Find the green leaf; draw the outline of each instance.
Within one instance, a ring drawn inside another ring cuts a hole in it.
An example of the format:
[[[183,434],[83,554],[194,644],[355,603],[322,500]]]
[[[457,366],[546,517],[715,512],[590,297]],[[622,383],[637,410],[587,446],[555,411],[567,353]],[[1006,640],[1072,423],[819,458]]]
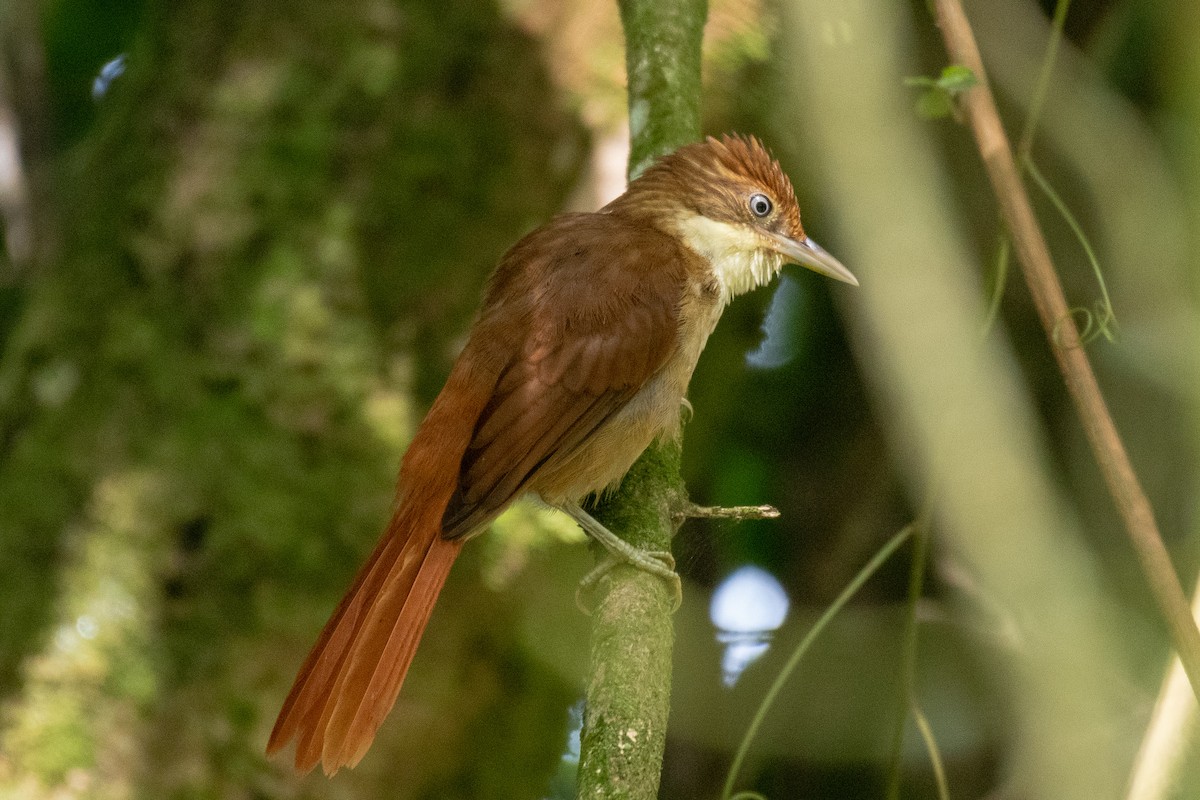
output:
[[[908,76],[903,80],[906,86],[924,89],[916,103],[917,114],[926,119],[938,119],[953,115],[954,111],[954,97],[977,84],[977,79],[971,70],[960,65],[950,65],[943,68],[937,79],[926,76]]]
[[[976,76],[970,69],[960,65],[949,65],[943,69],[935,85],[951,95],[961,93],[974,86],[978,83]]]

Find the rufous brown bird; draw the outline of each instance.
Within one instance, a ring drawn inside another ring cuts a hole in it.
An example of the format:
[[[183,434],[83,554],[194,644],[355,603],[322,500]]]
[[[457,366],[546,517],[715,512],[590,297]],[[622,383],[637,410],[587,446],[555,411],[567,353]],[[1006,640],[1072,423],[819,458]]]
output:
[[[466,344],[402,460],[393,515],[386,532],[325,627],[298,674],[269,739],[268,754],[297,738],[296,768],[307,772],[320,760],[327,774],[359,762],[395,701],[439,593],[461,547],[519,497],[532,496],[565,512],[621,559],[677,581],[668,556],[633,550],[580,507],[586,497],[616,485],[651,441],[677,432],[689,381],[705,343],[730,299],[771,280],[786,263],[795,263],[841,281],[858,284],[849,271],[804,234],[791,182],[757,139],[727,136],[685,146],[659,160],[600,212],[561,214],[523,238],[504,255],[490,280]]]

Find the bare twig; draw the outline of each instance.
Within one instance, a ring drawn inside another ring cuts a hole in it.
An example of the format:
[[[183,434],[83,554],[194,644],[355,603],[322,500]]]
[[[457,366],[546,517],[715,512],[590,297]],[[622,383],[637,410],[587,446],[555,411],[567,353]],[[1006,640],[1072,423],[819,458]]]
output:
[[[678,526],[688,519],[704,518],[709,519],[729,519],[738,522],[749,520],[768,519],[775,519],[781,516],[779,510],[773,506],[769,505],[737,506],[730,507],[708,506],[701,506],[689,501],[672,516]]]
[[[1200,694],[1200,632],[1193,621],[1187,601],[1156,524],[1151,507],[1135,473],[1101,393],[1072,318],[1046,244],[1023,185],[988,85],[979,50],[960,0],[935,0],[937,19],[952,62],[971,68],[979,82],[960,96],[1017,255],[1040,318],[1100,468],[1172,638],[1194,691]]]

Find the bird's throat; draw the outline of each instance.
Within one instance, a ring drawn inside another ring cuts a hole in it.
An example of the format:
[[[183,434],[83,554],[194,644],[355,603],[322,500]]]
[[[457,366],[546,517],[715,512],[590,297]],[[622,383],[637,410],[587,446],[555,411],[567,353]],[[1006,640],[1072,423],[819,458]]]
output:
[[[727,304],[732,298],[765,284],[774,278],[782,268],[783,258],[764,247],[762,237],[750,226],[719,221],[699,214],[689,214],[672,221],[673,232],[687,246],[703,258],[709,265],[720,288],[722,304]]]

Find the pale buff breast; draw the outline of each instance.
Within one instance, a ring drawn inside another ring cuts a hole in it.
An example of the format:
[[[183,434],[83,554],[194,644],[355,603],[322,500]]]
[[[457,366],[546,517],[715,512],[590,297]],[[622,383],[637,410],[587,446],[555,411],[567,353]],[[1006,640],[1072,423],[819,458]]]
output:
[[[544,465],[530,488],[545,504],[556,505],[564,501],[577,502],[592,493],[615,488],[644,450],[655,440],[679,434],[681,408],[686,397],[689,382],[705,344],[716,325],[724,306],[722,294],[711,286],[706,289],[698,283],[684,295],[677,349],[665,364],[628,403],[565,459]]]

